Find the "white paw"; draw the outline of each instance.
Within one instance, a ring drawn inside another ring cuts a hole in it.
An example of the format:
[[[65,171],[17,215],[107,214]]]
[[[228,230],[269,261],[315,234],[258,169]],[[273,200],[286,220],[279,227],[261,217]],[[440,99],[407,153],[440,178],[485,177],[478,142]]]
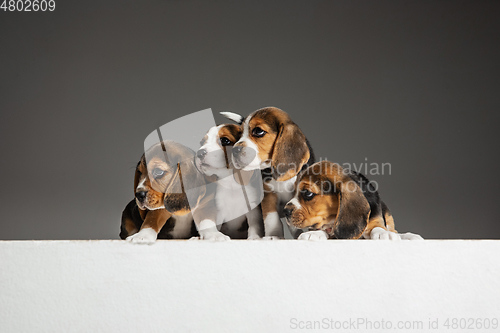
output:
[[[214,232],[206,232],[202,234],[200,234],[200,239],[204,240],[215,241],[226,241],[230,240],[230,237],[218,231]]]
[[[266,236],[261,239],[266,240],[281,240],[285,238],[278,236],[277,236]]]
[[[401,239],[404,240],[425,240],[420,236],[421,235],[415,234],[408,232],[409,233],[400,234]]]
[[[396,241],[401,240],[401,238],[399,234],[392,232],[386,230],[380,227],[373,228],[370,234],[370,238],[374,240],[387,240]]]
[[[257,234],[249,234],[247,238],[247,240],[259,240],[262,238]]]
[[[156,241],[157,237],[157,233],[152,229],[150,228],[146,228],[141,230],[137,233],[126,238],[126,241],[128,241],[132,243],[143,244],[152,244]]]
[[[319,231],[313,231],[305,232],[299,235],[298,240],[308,240],[313,241],[328,240],[328,235],[325,231],[321,230],[317,230]]]
[[[200,240],[200,237],[194,236],[188,239],[190,241],[195,241]]]

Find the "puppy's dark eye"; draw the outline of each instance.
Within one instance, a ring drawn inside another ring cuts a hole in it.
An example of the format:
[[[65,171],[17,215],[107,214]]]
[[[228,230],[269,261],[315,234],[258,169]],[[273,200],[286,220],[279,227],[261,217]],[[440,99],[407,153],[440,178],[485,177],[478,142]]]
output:
[[[154,179],[160,179],[165,176],[166,172],[163,170],[159,168],[156,168],[152,170],[152,175]]]
[[[267,133],[264,130],[259,127],[255,127],[252,131],[252,135],[255,137],[262,137]]]
[[[312,199],[316,194],[308,190],[305,190],[301,191],[302,196],[305,201],[308,201]]]
[[[227,146],[233,143],[232,142],[231,140],[230,140],[226,137],[222,137],[220,140],[220,141],[222,145],[223,146]]]

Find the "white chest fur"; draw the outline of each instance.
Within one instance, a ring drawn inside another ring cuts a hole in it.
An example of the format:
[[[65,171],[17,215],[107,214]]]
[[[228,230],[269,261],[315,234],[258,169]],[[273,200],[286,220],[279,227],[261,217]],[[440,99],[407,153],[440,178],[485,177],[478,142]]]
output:
[[[292,199],[294,192],[294,185],[297,177],[295,176],[289,180],[283,181],[277,181],[273,179],[267,183],[267,184],[271,191],[277,193],[279,205],[282,206]]]
[[[226,178],[218,180],[216,196],[216,203],[218,215],[217,218],[217,224],[230,221],[245,215],[251,210],[259,205],[263,197],[262,185],[258,186],[254,184],[243,186],[239,184],[230,177],[226,177]]]

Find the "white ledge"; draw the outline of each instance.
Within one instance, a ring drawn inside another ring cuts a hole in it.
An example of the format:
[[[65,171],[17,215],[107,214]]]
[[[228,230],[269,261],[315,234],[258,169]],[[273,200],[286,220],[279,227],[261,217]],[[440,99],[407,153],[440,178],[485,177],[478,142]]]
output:
[[[272,332],[295,331],[311,322],[320,322],[325,329],[327,320],[343,322],[364,320],[375,325],[377,321],[391,322],[393,333],[397,323],[422,321],[423,331],[428,331],[429,320],[438,322],[440,332],[447,318],[500,318],[500,241],[378,241],[233,241],[222,243],[199,241],[159,241],[152,246],[105,240],[100,241],[0,241],[0,332],[7,332],[203,332]],[[371,331],[369,326],[357,326],[362,330]]]

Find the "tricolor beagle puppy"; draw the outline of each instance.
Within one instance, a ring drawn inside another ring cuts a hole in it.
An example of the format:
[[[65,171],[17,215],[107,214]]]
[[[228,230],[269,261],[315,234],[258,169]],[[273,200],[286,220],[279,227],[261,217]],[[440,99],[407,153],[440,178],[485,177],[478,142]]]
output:
[[[234,144],[240,139],[242,131],[240,126],[232,124],[213,126],[200,142],[200,146],[195,159],[195,165],[204,175],[216,177],[216,188],[215,201],[217,209],[217,226],[222,233],[234,239],[260,239],[263,235],[262,215],[260,205],[263,194],[260,170],[248,171],[234,170],[231,159],[231,151]]]
[[[220,114],[242,125],[243,134],[234,146],[232,152],[232,160],[235,167],[244,171],[257,169],[261,169],[264,180],[264,198],[262,202],[262,211],[265,229],[265,238],[270,239],[284,238],[284,229],[279,217],[283,217],[283,206],[293,197],[293,187],[298,173],[305,168],[314,163],[314,154],[305,136],[298,126],[294,123],[286,112],[274,107],[268,107],[255,111],[245,118],[237,114],[226,112]],[[291,237],[296,238],[301,231],[290,226]]]
[[[184,154],[178,158],[175,154],[168,153],[169,163],[165,168],[170,168],[168,174],[172,174],[164,192],[163,203],[166,211],[175,216],[192,216],[200,239],[218,241],[228,240],[229,237],[220,232],[216,227],[217,211],[215,203],[215,192],[216,186],[212,183],[212,179],[208,178],[197,169],[195,165],[195,154],[191,149],[184,147]]]
[[[135,199],[128,204],[123,212],[120,237],[134,243],[153,243],[157,238],[164,239],[186,239],[197,235],[192,216],[188,209],[177,214],[173,214],[167,211],[164,204],[165,193],[171,191],[178,178],[180,165],[182,165],[184,170],[189,170],[189,162],[195,156],[193,151],[173,141],[164,141],[153,146],[142,156],[135,170],[134,187]],[[202,178],[194,167],[188,178]],[[177,201],[181,201],[184,194],[182,193],[168,194],[175,196]]]
[[[373,184],[362,174],[344,169],[337,164],[327,161],[322,161],[312,165],[300,174],[295,185],[295,193],[293,199],[286,204],[284,211],[288,224],[297,228],[307,228],[311,231],[300,234],[299,239],[306,239],[317,240],[330,238],[345,239],[387,239],[391,240],[408,239],[423,239],[418,235],[408,233],[399,235],[395,229],[394,220],[390,211],[380,197]]]

